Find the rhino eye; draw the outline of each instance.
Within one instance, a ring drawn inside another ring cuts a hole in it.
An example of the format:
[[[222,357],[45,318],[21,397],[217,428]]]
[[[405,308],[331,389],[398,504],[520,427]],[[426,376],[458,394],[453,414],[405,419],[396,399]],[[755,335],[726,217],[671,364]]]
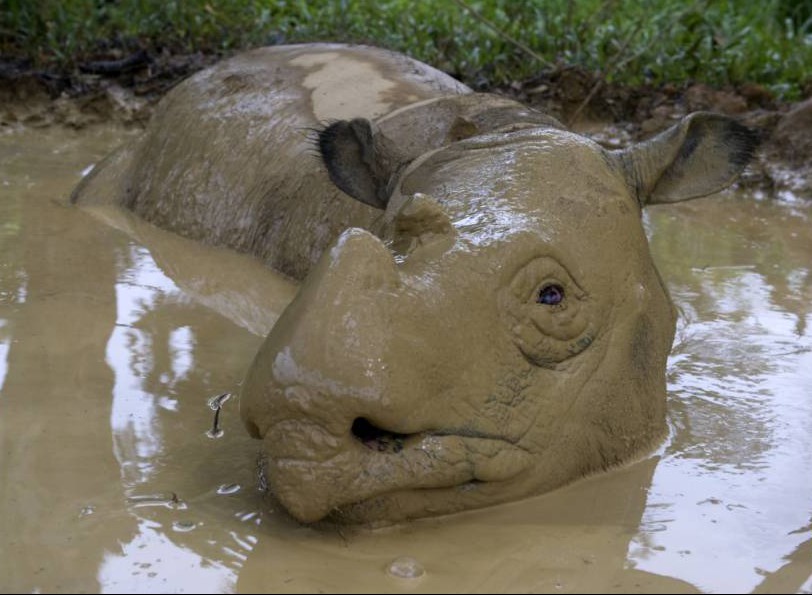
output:
[[[564,289],[561,285],[555,284],[550,284],[545,286],[540,290],[536,301],[540,304],[551,306],[559,305],[564,300]]]
[[[590,298],[586,291],[579,285],[565,267],[552,256],[539,256],[529,261],[516,272],[508,284],[499,291],[499,306],[511,335],[518,348],[528,361],[536,366],[551,367],[583,352],[594,340],[597,330],[597,301]]]

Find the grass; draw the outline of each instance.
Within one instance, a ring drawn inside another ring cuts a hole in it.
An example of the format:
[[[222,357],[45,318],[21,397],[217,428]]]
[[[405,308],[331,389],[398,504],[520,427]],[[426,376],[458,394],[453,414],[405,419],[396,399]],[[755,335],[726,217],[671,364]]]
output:
[[[812,82],[812,0],[605,0],[228,0],[0,0],[0,52],[29,58],[37,66],[67,69],[111,49],[217,53],[274,43],[328,40],[372,43],[402,51],[449,72],[476,86],[499,85],[526,79],[554,64],[575,65],[604,74],[611,81],[630,84],[695,81],[721,86],[753,82],[764,85],[783,100],[797,99]]]

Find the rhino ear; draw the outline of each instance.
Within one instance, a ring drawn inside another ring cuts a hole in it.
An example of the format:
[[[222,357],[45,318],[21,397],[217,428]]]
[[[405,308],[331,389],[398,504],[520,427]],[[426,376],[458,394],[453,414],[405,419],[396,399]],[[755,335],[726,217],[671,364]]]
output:
[[[636,191],[640,205],[677,202],[711,194],[729,186],[749,162],[759,142],[758,134],[728,117],[709,113],[698,112],[683,118],[681,122],[648,141],[620,152],[621,160],[630,183]]]
[[[337,187],[350,196],[366,204],[381,209],[385,209],[391,193],[391,183],[401,166],[400,154],[395,151],[391,143],[375,130],[374,125],[368,120],[360,118],[349,120],[342,120],[333,123],[318,132],[317,142],[319,151],[330,178]]]

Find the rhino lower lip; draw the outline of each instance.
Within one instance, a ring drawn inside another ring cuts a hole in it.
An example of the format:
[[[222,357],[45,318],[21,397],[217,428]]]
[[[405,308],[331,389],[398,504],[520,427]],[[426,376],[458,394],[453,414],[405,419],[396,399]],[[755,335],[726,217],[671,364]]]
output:
[[[333,500],[331,508],[338,508],[348,505],[354,506],[392,493],[413,491],[439,491],[455,488],[453,499],[463,497],[458,489],[472,488],[480,484],[507,481],[517,476],[532,464],[531,455],[523,449],[502,439],[464,436],[451,434],[415,434],[407,437],[397,451],[381,452],[368,452],[362,457],[364,474],[353,479],[347,487],[346,496]]]
[[[304,522],[315,522],[339,507],[360,503],[394,492],[456,488],[470,484],[507,481],[530,467],[533,459],[529,452],[507,440],[495,436],[464,435],[441,431],[407,434],[381,429],[365,418],[357,418],[353,423],[349,438],[357,446],[353,448],[335,435],[329,441],[325,432],[311,422],[311,431],[302,432],[302,436],[317,436],[324,448],[317,448],[307,457],[289,456],[300,452],[291,441],[293,427],[281,423],[266,437],[277,445],[269,458],[269,478],[276,495],[292,515]]]
[[[422,437],[413,448],[440,466],[455,470],[451,475],[457,476],[456,480],[448,484],[431,485],[431,481],[423,487],[451,487],[472,482],[496,482],[511,479],[529,466],[532,460],[528,452],[500,438],[473,437],[450,434],[430,434]]]
[[[476,433],[456,433],[448,431],[423,432],[412,434],[399,433],[380,428],[365,418],[358,418],[352,424],[351,433],[364,447],[377,453],[400,455],[407,461],[418,463],[418,467],[410,466],[408,475],[416,473],[414,480],[421,484],[421,479],[433,476],[434,466],[452,470],[449,477],[464,478],[450,483],[441,480],[441,485],[418,486],[423,488],[440,487],[450,487],[473,481],[503,481],[519,473],[530,464],[530,457],[526,451],[502,438]],[[400,466],[399,457],[394,457],[390,460],[373,456],[371,465],[383,467],[388,464],[396,467]],[[420,469],[426,470],[425,477],[421,477]]]
[[[457,436],[467,438],[477,438],[507,442],[512,444],[516,442],[504,438],[487,434],[482,432],[472,431],[434,430],[411,434],[397,432],[380,428],[365,418],[359,417],[354,420],[351,429],[353,436],[369,449],[381,452],[399,453],[410,438],[417,436],[421,437],[430,436],[440,437],[445,436]]]
[[[408,436],[402,443],[394,442],[395,446],[384,453],[379,449],[363,448],[360,460],[363,473],[359,474],[350,471],[350,479],[343,494],[335,493],[336,498],[331,502],[331,508],[366,501],[389,493],[407,490],[428,490],[454,488],[480,483],[506,481],[516,476],[529,467],[532,461],[530,454],[523,449],[500,439],[462,436],[449,434],[442,435],[421,433]]]

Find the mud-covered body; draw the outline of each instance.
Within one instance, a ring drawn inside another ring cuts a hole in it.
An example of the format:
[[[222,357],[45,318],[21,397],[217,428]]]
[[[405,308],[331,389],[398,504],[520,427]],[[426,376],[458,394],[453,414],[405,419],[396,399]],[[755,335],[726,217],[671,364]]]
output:
[[[444,95],[470,93],[467,87],[431,68],[398,54],[373,48],[326,44],[317,46],[277,46],[250,51],[197,74],[180,84],[158,106],[145,135],[112,157],[114,164],[96,170],[73,195],[81,203],[113,200],[159,226],[192,238],[256,255],[270,267],[300,280],[338,233],[351,226],[369,227],[379,212],[345,196],[330,181],[314,150],[313,132],[334,119],[360,117],[380,118],[403,106]],[[97,174],[115,177],[116,190],[111,194],[108,185],[93,182]]]
[[[252,253],[271,267],[305,281],[251,364],[241,390],[241,414],[251,434],[265,441],[271,490],[296,518],[308,522],[330,516],[355,521],[392,521],[473,508],[536,494],[642,455],[665,434],[665,367],[675,328],[675,312],[650,255],[640,216],[644,204],[684,200],[718,191],[736,177],[754,149],[753,134],[727,118],[696,113],[648,143],[615,153],[565,129],[555,120],[503,97],[475,94],[449,77],[404,57],[371,48],[316,45],[256,50],[196,75],[166,97],[144,137],[110,157],[73,194],[78,203],[115,201],[161,226],[198,239]]]

